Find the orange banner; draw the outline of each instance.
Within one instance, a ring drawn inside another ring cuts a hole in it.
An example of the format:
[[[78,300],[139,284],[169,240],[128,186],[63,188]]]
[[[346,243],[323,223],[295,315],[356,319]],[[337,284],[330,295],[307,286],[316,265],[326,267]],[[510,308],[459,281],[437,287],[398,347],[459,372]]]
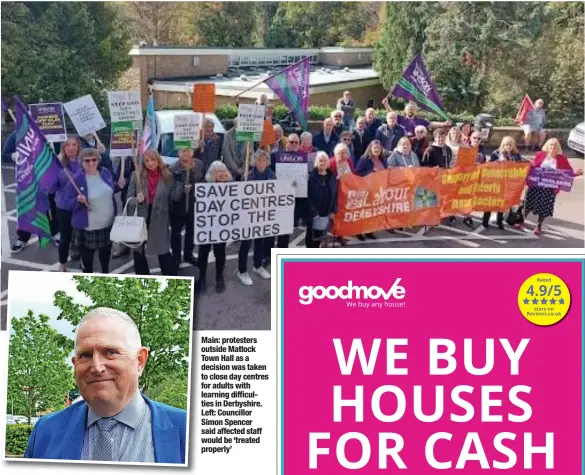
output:
[[[460,147],[457,154],[456,159],[456,167],[463,167],[472,166],[476,165],[478,152],[477,148]]]
[[[366,177],[361,177],[354,175],[344,175],[339,182],[338,212],[334,220],[333,231],[335,235],[349,236],[387,229],[427,225],[439,225],[441,218],[456,215],[466,215],[476,211],[506,211],[520,202],[529,168],[529,163],[498,162],[467,167],[458,167],[453,169],[421,168],[392,169],[374,173]]]
[[[210,83],[208,84],[194,84],[193,93],[193,111],[200,113],[215,113],[215,84]]]

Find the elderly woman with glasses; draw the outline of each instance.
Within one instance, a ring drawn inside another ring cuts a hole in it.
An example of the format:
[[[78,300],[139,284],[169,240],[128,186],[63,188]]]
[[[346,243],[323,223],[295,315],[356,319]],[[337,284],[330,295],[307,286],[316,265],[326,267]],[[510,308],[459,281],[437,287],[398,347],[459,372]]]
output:
[[[102,273],[108,273],[112,244],[110,240],[110,233],[116,213],[116,204],[114,195],[118,190],[118,186],[114,183],[111,172],[106,167],[98,168],[101,155],[97,149],[87,148],[80,153],[79,160],[82,167],[73,177],[74,186],[68,182],[63,201],[66,207],[72,209],[71,224],[75,231],[75,237],[79,247],[84,273],[93,273],[94,254],[97,249],[101,267]]]
[[[196,289],[201,293],[205,293],[207,289],[206,279],[209,255],[213,245],[213,252],[215,257],[216,279],[216,291],[222,294],[225,290],[225,285],[224,274],[226,259],[226,242],[212,244],[203,244],[199,246],[198,253],[198,262],[200,271],[198,280],[196,284]],[[205,182],[216,183],[221,183],[233,181],[233,177],[224,162],[216,161],[210,165],[205,177]]]

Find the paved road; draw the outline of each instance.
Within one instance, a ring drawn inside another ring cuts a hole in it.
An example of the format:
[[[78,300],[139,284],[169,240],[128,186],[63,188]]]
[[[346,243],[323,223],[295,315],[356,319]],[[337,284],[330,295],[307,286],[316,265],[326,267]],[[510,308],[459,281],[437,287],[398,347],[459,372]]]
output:
[[[502,247],[527,249],[536,248],[584,248],[584,205],[585,199],[583,178],[578,178],[575,183],[572,193],[560,193],[557,201],[555,217],[546,222],[543,236],[539,238],[533,235],[534,216],[528,216],[527,230],[518,231],[508,227],[501,232],[495,225],[485,230],[481,225],[479,213],[474,217],[475,228],[471,229],[459,221],[453,226],[441,226],[428,230],[423,235],[421,230],[405,231],[395,233],[377,232],[378,240],[363,242],[353,239],[348,242],[348,247],[417,248]],[[207,293],[196,298],[195,329],[267,329],[270,325],[270,282],[250,273],[254,281],[254,287],[244,287],[236,278],[238,243],[232,243],[227,247],[226,294],[217,294],[211,284]],[[1,328],[5,329],[7,282],[8,270],[27,270],[56,271],[58,267],[57,249],[52,245],[41,251],[35,241],[21,252],[9,258],[2,256],[0,307],[2,317]],[[12,168],[4,165],[2,170],[5,187],[6,203],[11,239],[14,235],[16,226],[15,199]],[[113,260],[110,269],[111,273],[126,274],[133,272],[132,260],[128,257]],[[304,230],[296,229],[291,239],[291,246],[304,247]],[[179,273],[185,276],[195,276],[195,268],[186,265]],[[212,284],[214,279],[214,265],[210,263],[207,280]],[[583,168],[583,159],[573,158],[572,163],[575,168]],[[152,274],[160,273],[156,261],[151,261]],[[78,263],[71,263],[71,269],[78,269]]]

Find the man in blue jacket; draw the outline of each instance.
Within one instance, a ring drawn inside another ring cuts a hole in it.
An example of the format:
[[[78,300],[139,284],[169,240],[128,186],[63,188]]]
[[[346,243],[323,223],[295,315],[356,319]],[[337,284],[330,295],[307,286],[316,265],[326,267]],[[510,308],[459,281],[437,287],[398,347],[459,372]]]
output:
[[[183,410],[152,401],[140,393],[138,383],[147,361],[149,350],[142,346],[139,332],[133,320],[123,312],[108,308],[96,308],[83,317],[76,330],[73,362],[75,377],[83,402],[75,403],[63,410],[44,416],[36,423],[30,436],[25,458],[37,459],[111,461],[121,462],[185,464],[187,412]]]
[[[388,112],[386,116],[387,123],[379,127],[375,135],[375,140],[379,140],[385,150],[391,153],[396,147],[400,139],[406,135],[405,129],[397,123],[398,114],[395,112]]]

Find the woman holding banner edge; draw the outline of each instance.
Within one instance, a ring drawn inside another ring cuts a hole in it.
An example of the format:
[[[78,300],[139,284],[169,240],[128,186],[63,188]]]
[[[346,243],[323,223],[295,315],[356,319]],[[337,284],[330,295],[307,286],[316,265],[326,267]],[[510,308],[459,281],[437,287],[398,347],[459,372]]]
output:
[[[542,234],[542,226],[546,217],[553,217],[555,202],[559,189],[540,187],[530,187],[526,195],[525,216],[532,212],[538,216],[537,226],[533,233],[539,236]],[[542,147],[542,151],[537,153],[531,164],[531,168],[538,168],[570,171],[575,176],[579,176],[583,175],[583,169],[573,170],[568,158],[562,154],[562,148],[557,138],[551,138]]]

